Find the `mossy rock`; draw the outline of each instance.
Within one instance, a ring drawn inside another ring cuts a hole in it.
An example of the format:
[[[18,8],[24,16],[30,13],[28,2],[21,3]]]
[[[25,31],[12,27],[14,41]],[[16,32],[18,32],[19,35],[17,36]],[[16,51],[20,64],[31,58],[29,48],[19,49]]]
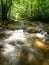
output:
[[[28,27],[26,30],[27,32],[32,33],[38,30],[36,27]]]

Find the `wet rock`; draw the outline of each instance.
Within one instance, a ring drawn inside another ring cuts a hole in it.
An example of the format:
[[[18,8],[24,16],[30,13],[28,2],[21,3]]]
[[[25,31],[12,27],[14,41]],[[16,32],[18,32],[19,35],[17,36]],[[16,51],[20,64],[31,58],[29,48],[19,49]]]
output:
[[[29,33],[35,33],[37,31],[36,27],[30,27],[25,30]]]
[[[39,29],[36,27],[30,27],[25,30],[29,33],[44,33],[44,30],[40,29]]]
[[[0,31],[4,28],[0,27]]]
[[[9,36],[12,35],[13,31],[9,31],[11,30],[7,31],[6,30],[5,35]]]

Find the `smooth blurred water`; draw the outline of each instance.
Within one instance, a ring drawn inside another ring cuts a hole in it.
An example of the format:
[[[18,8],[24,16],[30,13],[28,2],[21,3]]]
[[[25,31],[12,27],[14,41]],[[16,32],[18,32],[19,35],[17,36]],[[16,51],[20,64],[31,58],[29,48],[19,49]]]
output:
[[[4,34],[0,37],[0,45],[2,45],[3,46],[3,49],[0,49],[2,51],[0,52],[2,55],[1,55],[1,60],[0,61],[2,61],[3,65],[28,65],[27,63],[31,63],[29,65],[41,65],[41,62],[43,62],[42,53],[44,53],[42,49],[44,49],[45,50],[45,48],[47,48],[47,47],[43,47],[43,48],[41,48],[41,47],[43,43],[41,42],[41,39],[45,39],[45,40],[48,40],[49,39],[49,35],[47,34],[47,32],[43,32],[43,33],[33,33],[35,35],[35,37],[33,37],[32,36],[30,37],[31,33],[25,32],[23,29],[19,29],[19,30],[8,30],[6,29],[6,30],[2,31]],[[38,45],[39,47],[36,47],[37,44],[35,44],[35,42],[37,43],[38,42],[38,44],[40,44]],[[49,55],[48,54],[46,56],[48,55],[48,58],[45,61],[49,60]],[[22,55],[20,60],[20,55]],[[5,61],[2,60],[3,59],[5,58]],[[40,24],[40,26],[43,26]],[[41,45],[40,47],[39,45]],[[4,57],[2,58],[2,56]],[[46,41],[46,42],[48,42]],[[46,44],[46,45],[48,45]],[[44,58],[45,59],[45,57]],[[38,39],[38,40],[37,40]],[[41,43],[42,43],[42,44]],[[45,44],[44,45],[45,45]]]

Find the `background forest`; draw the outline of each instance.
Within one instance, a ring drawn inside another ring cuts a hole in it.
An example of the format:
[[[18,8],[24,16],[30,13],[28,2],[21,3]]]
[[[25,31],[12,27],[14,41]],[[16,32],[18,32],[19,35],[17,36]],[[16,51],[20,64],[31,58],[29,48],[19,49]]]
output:
[[[29,26],[34,26],[34,24],[37,24],[38,23],[38,25],[37,26],[40,24],[38,22],[42,22],[42,25],[43,25],[43,22],[49,22],[49,0],[0,0],[0,29],[2,29],[2,28],[12,28],[13,29],[13,28],[16,29],[16,28],[24,28],[24,27],[29,27],[27,26],[29,24]],[[47,25],[49,26],[49,25],[48,25],[49,23],[48,24],[46,24],[45,28]],[[37,22],[37,23],[34,23],[34,22]],[[45,25],[45,24],[44,24]],[[36,26],[36,25],[35,26]]]
[[[10,19],[14,20],[23,19],[32,21],[33,20],[39,20],[48,21],[49,19],[49,0],[0,0],[0,20],[6,20]]]

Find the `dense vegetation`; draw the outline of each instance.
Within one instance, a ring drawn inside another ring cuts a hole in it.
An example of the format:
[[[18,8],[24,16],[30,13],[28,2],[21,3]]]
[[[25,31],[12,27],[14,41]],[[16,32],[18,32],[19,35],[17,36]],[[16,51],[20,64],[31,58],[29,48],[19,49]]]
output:
[[[42,20],[46,21],[49,20],[49,0],[0,0],[0,18],[1,20],[5,20],[12,19],[12,20],[23,19],[32,21],[33,20]]]

